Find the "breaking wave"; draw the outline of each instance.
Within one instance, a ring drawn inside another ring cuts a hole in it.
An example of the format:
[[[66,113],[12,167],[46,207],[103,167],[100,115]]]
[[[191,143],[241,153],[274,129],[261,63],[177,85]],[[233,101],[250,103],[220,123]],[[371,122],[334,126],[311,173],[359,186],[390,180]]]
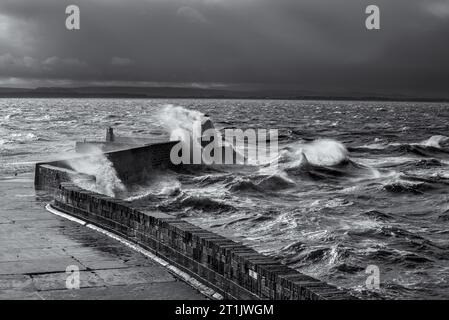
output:
[[[205,116],[203,113],[194,110],[190,110],[180,106],[176,106],[169,104],[163,107],[156,115],[155,117],[159,124],[170,136],[170,140],[180,140],[186,143],[188,142],[199,143],[199,135],[201,131],[198,131],[200,125]]]
[[[264,193],[283,190],[296,186],[296,183],[290,179],[284,174],[280,173],[281,174],[265,175],[260,175],[247,178],[239,178],[232,182],[227,185],[229,191],[238,193],[241,192],[257,192]]]
[[[410,154],[425,157],[430,157],[441,154],[449,154],[449,149],[446,149],[445,143],[449,141],[449,137],[444,136],[440,135],[435,135],[426,140],[422,141],[418,143],[378,143],[356,147],[352,147],[348,148],[350,152],[365,152],[373,154],[388,154],[401,155]]]
[[[182,194],[167,203],[162,204],[158,206],[158,209],[168,212],[181,211],[181,216],[188,216],[200,212],[204,212],[214,214],[221,214],[227,212],[231,212],[236,210],[235,207],[223,201],[217,200],[211,198],[206,196],[192,195],[186,193],[182,193]]]
[[[422,142],[421,145],[428,147],[441,148],[442,148],[441,144],[445,142],[449,141],[449,137],[444,136],[440,135],[436,135],[429,138],[429,139]]]
[[[287,163],[291,167],[295,167],[310,164],[318,166],[334,166],[348,160],[348,152],[345,146],[341,143],[337,141],[329,139],[322,139],[307,143],[297,143],[289,145],[281,151],[279,162],[282,163]]]
[[[126,191],[126,187],[117,175],[117,173],[110,160],[98,149],[95,153],[92,148],[90,155],[89,156],[78,158],[74,158],[66,161],[67,165],[77,172],[89,175],[95,177],[95,181],[91,181],[83,179],[76,178],[72,179],[74,183],[85,189],[106,195],[111,197],[115,197]]]
[[[132,189],[134,190],[128,190],[128,195],[125,199],[126,201],[143,202],[149,200],[156,200],[156,199],[179,195],[182,191],[181,184],[176,178],[169,176],[163,174],[163,172],[155,172],[150,181],[147,181],[146,185],[137,186]]]

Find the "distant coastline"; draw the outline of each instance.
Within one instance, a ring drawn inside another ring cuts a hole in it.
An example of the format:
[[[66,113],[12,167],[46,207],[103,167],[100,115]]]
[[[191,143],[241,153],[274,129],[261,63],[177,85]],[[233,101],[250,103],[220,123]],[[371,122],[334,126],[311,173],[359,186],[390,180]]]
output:
[[[384,101],[407,102],[449,102],[449,97],[439,97],[435,98],[425,97],[394,96],[386,96],[379,94],[366,94],[360,93],[348,95],[336,95],[328,94],[320,95],[312,93],[303,93],[299,92],[275,90],[271,91],[244,90],[240,91],[236,90],[197,88],[175,87],[99,87],[78,87],[68,88],[46,87],[30,89],[24,88],[0,88],[0,98],[110,98],[165,99],[250,99],[283,100],[307,100],[360,101]]]

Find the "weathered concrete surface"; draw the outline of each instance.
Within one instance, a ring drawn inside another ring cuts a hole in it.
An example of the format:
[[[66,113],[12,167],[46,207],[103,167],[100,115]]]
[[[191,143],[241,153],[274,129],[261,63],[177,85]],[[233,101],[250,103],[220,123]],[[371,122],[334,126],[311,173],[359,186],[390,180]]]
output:
[[[164,268],[139,253],[108,237],[78,224],[53,215],[43,208],[51,199],[43,193],[35,193],[31,175],[24,178],[0,179],[0,299],[206,299],[200,293],[187,284],[177,279]],[[80,270],[80,290],[67,290],[65,285],[68,274],[64,272],[69,265],[77,265]]]

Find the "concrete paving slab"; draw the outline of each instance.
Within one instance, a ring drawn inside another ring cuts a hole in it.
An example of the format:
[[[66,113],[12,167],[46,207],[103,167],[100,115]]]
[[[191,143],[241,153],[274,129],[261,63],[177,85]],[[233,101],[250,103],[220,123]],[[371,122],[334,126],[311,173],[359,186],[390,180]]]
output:
[[[112,259],[106,260],[102,259],[94,260],[80,260],[81,263],[87,268],[91,270],[104,269],[124,269],[129,267],[125,262],[121,260],[116,258],[117,259]]]
[[[30,292],[35,291],[36,288],[34,287],[32,278],[28,275],[0,275],[0,292],[1,292],[9,290],[32,291]]]
[[[103,300],[107,299],[122,300],[166,300],[170,299],[179,300],[205,300],[205,297],[198,292],[192,292],[192,288],[183,282],[173,281],[174,282],[169,282],[149,284],[144,284],[121,286],[117,286],[97,288],[90,288],[75,290],[56,290],[40,292],[39,294],[46,300],[77,300],[81,299],[88,300]]]
[[[38,259],[22,261],[4,262],[0,262],[0,275],[15,274],[35,274],[42,273],[61,272],[65,272],[67,267],[73,265],[77,265],[81,271],[87,269],[77,261],[73,259],[69,258],[57,258],[49,259],[41,258],[43,259]]]
[[[29,229],[36,228],[42,230],[42,229],[51,228],[60,228],[62,229],[68,227],[60,220],[58,220],[63,218],[59,218],[57,219],[53,219],[33,220],[24,220],[20,221],[20,225],[24,228]]]
[[[99,277],[103,279],[106,284],[110,286],[120,285],[135,284],[141,284],[148,283],[151,278],[151,283],[175,281],[175,278],[165,270],[158,267],[133,267],[135,268],[119,269],[95,270],[95,272]]]
[[[35,275],[32,276],[32,282],[35,288],[40,291],[57,290],[63,290],[67,289],[66,284],[68,274],[64,273],[55,273]],[[79,275],[80,283],[80,288],[100,287],[105,286],[105,282],[96,273],[89,271],[81,271]]]
[[[12,223],[12,220],[10,220],[5,217],[0,217],[0,225],[4,224],[8,224]]]
[[[16,248],[2,248],[0,251],[0,261],[5,262],[23,261],[41,259],[39,258],[45,257],[48,259],[66,258],[68,257],[66,253],[62,251],[56,250],[53,248],[30,248],[19,250]]]
[[[33,292],[26,292],[19,290],[6,290],[4,291],[0,291],[0,300],[43,300],[43,299],[37,291]]]

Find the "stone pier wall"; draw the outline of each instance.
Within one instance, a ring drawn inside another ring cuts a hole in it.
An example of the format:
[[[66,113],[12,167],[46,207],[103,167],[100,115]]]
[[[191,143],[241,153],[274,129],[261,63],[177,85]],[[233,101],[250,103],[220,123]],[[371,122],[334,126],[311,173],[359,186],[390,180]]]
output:
[[[148,249],[215,290],[228,299],[284,299],[305,300],[328,299],[353,299],[346,292],[298,272],[268,257],[262,255],[250,248],[221,236],[200,228],[185,221],[159,212],[146,212],[133,208],[130,203],[81,189],[70,183],[62,182],[56,192],[54,207],[64,212],[116,233]]]
[[[131,184],[135,182],[138,182],[149,177],[155,168],[167,168],[172,166],[172,163],[170,159],[170,153],[172,148],[177,142],[162,142],[140,147],[130,148],[122,150],[103,153],[112,163],[116,171],[119,178],[126,184]]]
[[[57,189],[62,182],[68,182],[73,181],[74,178],[81,179],[91,180],[95,181],[95,177],[90,175],[82,174],[66,168],[60,166],[56,166],[59,162],[54,162],[49,164],[43,163],[36,164],[35,171],[35,188],[38,190],[53,190]],[[60,162],[59,165],[63,165]]]
[[[108,152],[102,154],[112,163],[118,177],[126,184],[132,184],[144,180],[149,177],[154,170],[163,168],[172,167],[170,159],[170,152],[172,148],[177,142],[163,142],[149,145]],[[37,189],[51,190],[58,187],[60,182],[72,181],[69,179],[75,175],[80,175],[71,169],[67,161],[63,160],[53,161],[54,162],[37,163],[35,169],[35,185]],[[81,161],[90,157],[97,157],[94,155],[81,155],[75,158]],[[90,179],[96,179],[93,176],[83,175]]]

